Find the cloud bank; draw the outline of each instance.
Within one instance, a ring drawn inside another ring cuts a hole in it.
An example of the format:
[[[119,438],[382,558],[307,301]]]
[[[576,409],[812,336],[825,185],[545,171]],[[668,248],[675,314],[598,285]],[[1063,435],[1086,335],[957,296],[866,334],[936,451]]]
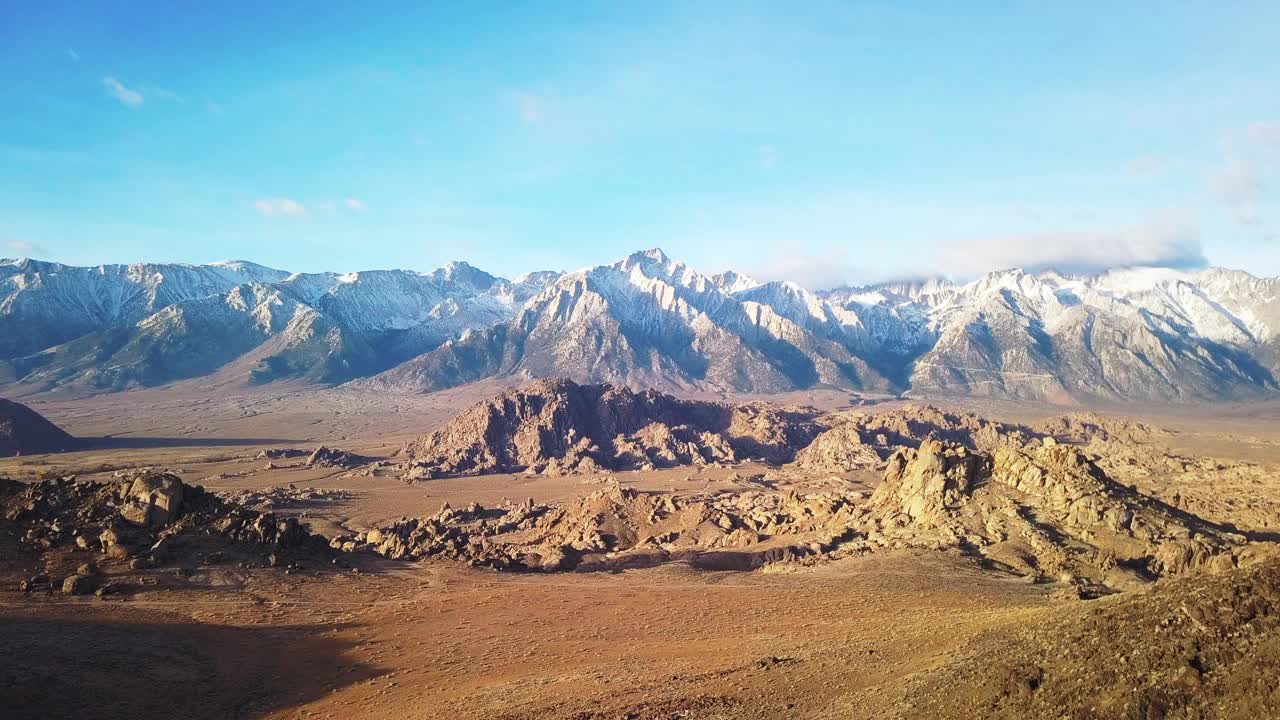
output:
[[[1188,269],[1208,266],[1199,231],[1189,219],[1178,215],[1165,215],[1126,228],[1076,232],[1059,232],[983,237],[935,243],[937,270],[952,276],[972,276],[998,269],[1018,267],[1031,271],[1053,269],[1068,273],[1094,273],[1117,267],[1152,266]]]

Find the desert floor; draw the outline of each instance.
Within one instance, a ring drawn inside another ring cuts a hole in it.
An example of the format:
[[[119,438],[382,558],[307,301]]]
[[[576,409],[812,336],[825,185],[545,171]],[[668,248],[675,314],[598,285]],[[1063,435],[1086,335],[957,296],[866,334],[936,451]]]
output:
[[[0,541],[0,696],[4,717],[531,718],[878,718],[910,715],[903,694],[912,681],[955,658],[960,648],[985,632],[1027,622],[1083,603],[1051,599],[1049,589],[984,569],[958,554],[919,551],[874,555],[781,572],[708,571],[677,564],[608,573],[507,574],[452,565],[368,559],[360,568],[315,568],[289,575],[278,569],[209,568],[123,600],[19,594],[16,581],[29,571],[7,537]],[[317,530],[358,529],[397,518],[435,512],[442,503],[497,502],[501,497],[560,500],[597,489],[581,477],[552,478],[505,475],[433,481],[417,485],[288,463],[267,471],[256,453],[267,447],[328,445],[375,456],[391,456],[405,440],[429,431],[469,404],[499,390],[483,386],[426,396],[380,397],[346,391],[300,389],[208,394],[197,388],[167,388],[80,399],[27,398],[32,407],[77,436],[94,438],[93,450],[0,460],[0,475],[23,479],[72,473],[91,478],[142,466],[162,466],[212,490],[238,490],[288,485],[348,490],[349,498],[296,510]],[[1100,408],[1174,429],[1170,445],[1189,454],[1280,465],[1280,403],[1179,408]],[[710,470],[679,469],[617,474],[624,486],[682,492],[732,485],[744,468]],[[1077,408],[967,400],[964,406],[994,419],[1023,422]],[[1280,472],[1222,493],[1280,503]],[[772,399],[837,409],[856,401],[845,393],[806,393]],[[877,477],[848,477],[874,488]]]

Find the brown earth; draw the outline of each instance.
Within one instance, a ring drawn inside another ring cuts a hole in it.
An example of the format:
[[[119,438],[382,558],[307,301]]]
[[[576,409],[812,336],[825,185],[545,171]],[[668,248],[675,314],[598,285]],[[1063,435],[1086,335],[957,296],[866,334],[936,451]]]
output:
[[[826,493],[880,521],[874,498],[889,459],[845,471],[747,462],[564,475],[500,473],[405,484],[394,469],[398,449],[500,388],[489,387],[416,397],[362,397],[343,391],[196,395],[184,387],[75,400],[31,399],[38,411],[96,444],[73,453],[0,459],[0,473],[25,480],[76,472],[82,480],[116,481],[113,474],[152,465],[335,538],[393,526],[403,518],[437,518],[445,501],[466,526],[480,521],[467,513],[536,505],[546,520],[520,531],[530,547],[592,540],[583,527],[624,547],[585,553],[572,572],[496,572],[440,556],[396,561],[361,552],[340,555],[348,566],[302,559],[271,568],[258,548],[223,562],[135,568],[70,542],[34,551],[6,529],[0,532],[0,648],[0,687],[19,717],[742,718],[985,717],[997,696],[1007,717],[1086,717],[1096,698],[1120,698],[1107,709],[1165,704],[1167,718],[1275,713],[1264,683],[1277,679],[1262,613],[1249,620],[1179,620],[1179,597],[1201,598],[1187,607],[1268,608],[1252,598],[1263,563],[1215,573],[1201,567],[1093,601],[1070,599],[1079,585],[1039,570],[1024,576],[994,564],[968,544],[885,546],[817,562],[776,556],[760,571],[722,570],[697,561],[755,549],[703,546],[747,528],[683,522],[712,509],[739,521],[771,503],[785,520],[756,543],[761,551],[809,540],[824,518],[782,511],[788,496],[815,508]],[[1156,517],[1211,538],[1239,533],[1251,548],[1280,530],[1280,411],[1264,406],[1232,406],[1187,413],[1141,408],[1141,421],[1168,434],[1058,437],[1087,464],[1161,514]],[[1006,499],[1048,512],[1053,504],[983,475],[939,515],[966,533],[985,532]],[[106,580],[137,589],[105,598],[19,591],[19,583],[47,569],[70,572],[92,560]],[[990,404],[943,407],[1018,426],[1038,443],[1062,408]],[[1181,671],[1181,656],[1167,648],[1195,650],[1203,683],[1183,700],[1148,689]],[[856,397],[810,392],[787,399],[846,416],[855,411]],[[305,463],[320,444],[375,460],[354,468]],[[974,445],[965,451],[995,463],[1002,448]],[[303,450],[295,457],[259,457],[264,449]],[[1066,664],[1028,663],[1047,654],[1066,654]],[[673,519],[682,527],[678,537],[662,537]],[[1068,465],[1029,454],[1050,470]],[[626,563],[629,552],[661,563]],[[1099,541],[1073,535],[1062,547]],[[892,412],[904,406],[893,401],[871,408]]]

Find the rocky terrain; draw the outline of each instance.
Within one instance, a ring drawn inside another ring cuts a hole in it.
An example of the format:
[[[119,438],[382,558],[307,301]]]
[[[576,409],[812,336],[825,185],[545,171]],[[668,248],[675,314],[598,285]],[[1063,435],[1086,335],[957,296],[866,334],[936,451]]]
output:
[[[1198,401],[1276,396],[1280,339],[1280,280],[1215,268],[1191,273],[1139,267],[1085,276],[1008,269],[963,284],[942,279],[816,292],[790,282],[761,283],[734,271],[707,275],[652,248],[608,264],[564,274],[543,271],[506,281],[459,262],[428,273],[402,271],[295,274],[238,261],[201,266],[142,264],[81,268],[32,260],[0,260],[0,379],[26,393],[59,389],[70,392],[112,391],[198,377],[222,386],[290,380],[329,385],[354,380],[360,388],[402,392],[443,390],[486,379],[569,378],[579,382],[718,392],[776,393],[817,387],[920,396],[968,395],[1020,399]]]
[[[991,451],[1006,445],[1020,446],[1035,435],[1030,429],[988,421],[972,413],[944,411],[929,405],[909,404],[898,409],[878,412],[861,412],[825,420],[833,426],[818,435],[812,443],[797,454],[796,461],[799,466],[811,471],[839,472],[880,467],[898,447],[915,448],[928,439],[942,440],[962,445],[973,450]]]
[[[149,470],[125,474],[114,483],[80,482],[71,477],[47,480],[28,485],[5,480],[0,488],[0,513],[22,549],[34,554],[42,569],[21,584],[24,592],[57,591],[67,594],[124,594],[137,590],[135,585],[114,578],[135,571],[164,566],[194,567],[224,563],[280,565],[298,559],[327,562],[328,541],[312,534],[294,517],[276,517],[269,512],[258,512],[185,483],[172,474]]]
[[[71,449],[77,445],[76,440],[61,429],[25,405],[0,398],[0,457],[19,455],[25,455],[59,452]]]
[[[499,472],[524,472],[560,474],[736,462],[750,458],[783,463],[810,442],[820,427],[812,420],[817,413],[813,410],[777,408],[762,404],[737,405],[683,400],[651,390],[642,392],[609,385],[580,385],[568,380],[538,381],[507,392],[491,400],[478,403],[435,432],[408,443],[402,453],[408,457],[407,479]]]
[[[866,533],[871,544],[961,548],[1021,574],[1055,579],[1076,587],[1080,593],[1131,588],[1155,578],[1204,567],[1221,573],[1256,558],[1244,535],[1181,511],[1115,482],[1077,448],[1047,440],[1018,447],[1006,446],[989,455],[931,439],[916,449],[899,450],[890,460],[885,479],[872,495]]]
[[[989,633],[965,648],[958,659],[914,682],[901,714],[907,717],[950,718],[1116,718],[1142,720],[1155,717],[1244,718],[1274,717],[1280,710],[1280,697],[1273,682],[1280,667],[1280,561],[1273,559],[1244,571],[1182,579],[1112,602],[1065,609],[1019,630]]]
[[[334,399],[295,415],[252,415],[266,403],[173,404],[183,421],[223,428],[225,440],[118,437],[119,446],[2,459],[0,497],[0,639],[0,684],[21,703],[17,717],[226,717],[371,717],[445,713],[457,718],[797,718],[1269,716],[1275,704],[1258,678],[1269,678],[1272,557],[1280,510],[1280,438],[1263,419],[1216,426],[1197,415],[1174,425],[1095,412],[997,414],[996,406],[940,407],[912,402],[856,406],[845,395],[805,397],[827,407],[696,401],[616,387],[539,380],[473,405],[475,395],[458,394],[455,417],[402,404],[360,421]],[[99,397],[124,409],[105,427],[71,401],[40,406],[76,434],[163,428],[146,393]],[[313,433],[241,439],[252,423]]]

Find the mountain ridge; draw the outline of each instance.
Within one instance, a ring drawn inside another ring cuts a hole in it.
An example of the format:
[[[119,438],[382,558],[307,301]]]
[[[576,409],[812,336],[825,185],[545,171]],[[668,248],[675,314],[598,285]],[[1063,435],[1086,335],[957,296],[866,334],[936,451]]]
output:
[[[244,382],[261,383],[288,378],[398,392],[432,391],[494,377],[558,377],[639,387],[765,393],[820,387],[897,394],[957,394],[1032,399],[1097,398],[1172,401],[1243,399],[1276,393],[1280,361],[1280,280],[1222,268],[1189,271],[1154,268],[1117,269],[1094,275],[1002,270],[962,283],[939,277],[815,291],[785,280],[761,281],[731,270],[707,275],[653,247],[610,263],[564,273],[542,270],[506,280],[459,261],[428,272],[392,269],[339,273],[291,273],[240,260],[201,265],[141,263],[86,268],[26,259],[0,262],[0,378],[43,389],[118,390],[204,376],[253,356]]]

